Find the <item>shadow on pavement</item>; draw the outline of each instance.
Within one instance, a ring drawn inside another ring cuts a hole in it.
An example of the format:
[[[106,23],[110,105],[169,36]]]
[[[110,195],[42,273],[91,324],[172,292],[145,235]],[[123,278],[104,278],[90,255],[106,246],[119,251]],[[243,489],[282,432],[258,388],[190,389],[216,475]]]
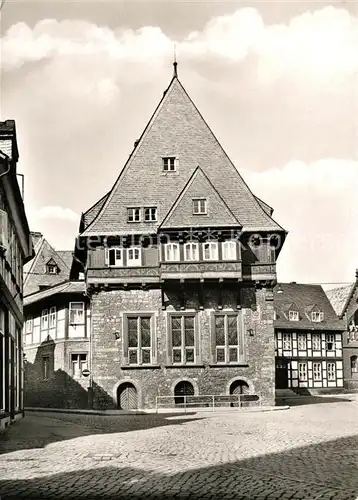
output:
[[[296,396],[292,396],[286,397],[276,398],[276,405],[279,406],[287,405],[291,406],[312,405],[323,404],[327,403],[350,402],[354,401],[351,399],[333,396],[331,397],[309,396],[302,396],[298,395]]]
[[[177,425],[195,420],[202,419],[202,417],[192,418],[195,413],[177,414],[163,414],[123,415],[107,415],[109,416],[58,413],[54,413],[48,412],[35,412],[27,413],[25,419],[14,423],[4,433],[0,433],[0,455],[24,449],[42,448],[54,442],[90,435],[128,432],[172,425]]]
[[[355,500],[358,494],[358,435],[326,442],[217,465],[185,470],[186,457],[179,454],[175,457],[156,454],[153,462],[146,462],[146,466],[138,458],[138,468],[129,466],[127,457],[116,457],[109,467],[107,462],[99,462],[97,467],[86,467],[86,461],[78,462],[78,470],[66,473],[50,474],[29,480],[13,480],[0,481],[1,500],[36,499],[54,499],[58,500],[77,499],[81,500],[100,499],[128,499],[135,500],[143,498],[152,499],[168,498],[213,499],[286,499]]]

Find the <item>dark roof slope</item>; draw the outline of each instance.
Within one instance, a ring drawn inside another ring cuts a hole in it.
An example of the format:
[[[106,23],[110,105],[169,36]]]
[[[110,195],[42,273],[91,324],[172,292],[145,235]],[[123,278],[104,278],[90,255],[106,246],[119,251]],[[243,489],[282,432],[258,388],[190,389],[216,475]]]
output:
[[[128,231],[128,227],[126,210],[128,206],[157,206],[159,215],[158,221],[151,223],[136,223],[136,231],[146,233],[156,231],[167,215],[176,199],[182,191],[198,165],[209,179],[233,214],[242,225],[244,230],[263,230],[284,231],[272,218],[267,211],[256,198],[242,178],[177,78],[174,77],[117,180],[109,195],[89,210],[93,213],[99,209],[97,214],[82,233],[85,236],[105,234],[118,234]],[[178,170],[174,175],[162,173],[162,157],[175,155],[179,160]],[[87,212],[87,220],[90,218]]]
[[[84,229],[86,229],[89,225],[95,219],[107,200],[110,193],[107,193],[91,207],[85,212],[83,214]]]
[[[287,328],[295,330],[340,330],[342,331],[346,328],[344,322],[338,318],[328,298],[323,289],[320,285],[315,285],[291,283],[280,283],[274,289],[274,306],[276,313],[276,319],[274,323],[275,328]],[[315,307],[324,313],[324,320],[318,323],[310,321],[310,311]],[[287,315],[289,309],[291,304],[295,304],[298,309],[300,321],[289,321]],[[277,292],[282,289],[282,293]]]

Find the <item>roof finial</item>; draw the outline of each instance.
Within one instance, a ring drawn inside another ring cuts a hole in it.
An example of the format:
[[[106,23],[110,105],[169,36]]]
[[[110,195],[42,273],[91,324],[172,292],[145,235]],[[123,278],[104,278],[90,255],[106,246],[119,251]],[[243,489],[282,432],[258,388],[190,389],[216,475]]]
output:
[[[179,76],[177,74],[177,66],[178,64],[176,58],[176,44],[174,44],[174,60],[173,64],[174,68],[174,77],[175,77]]]

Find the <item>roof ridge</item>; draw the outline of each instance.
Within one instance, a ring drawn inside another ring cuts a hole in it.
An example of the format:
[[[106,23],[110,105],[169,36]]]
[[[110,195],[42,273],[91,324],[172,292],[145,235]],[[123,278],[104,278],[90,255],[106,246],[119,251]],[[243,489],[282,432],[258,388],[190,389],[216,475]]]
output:
[[[25,273],[26,275],[23,281],[23,288],[27,282],[27,281],[32,273],[33,272],[31,272],[38,260],[39,256],[41,252],[40,251],[43,246],[45,241],[46,241],[44,237],[42,236],[38,243],[38,244],[41,243],[38,250],[35,254],[35,256],[33,260],[32,259],[31,264],[28,270],[29,271],[24,271],[24,275]]]

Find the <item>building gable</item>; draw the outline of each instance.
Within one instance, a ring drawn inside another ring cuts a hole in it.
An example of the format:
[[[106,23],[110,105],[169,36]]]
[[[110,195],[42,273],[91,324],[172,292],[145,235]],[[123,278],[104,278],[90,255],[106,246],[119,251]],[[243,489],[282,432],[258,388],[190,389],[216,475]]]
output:
[[[198,167],[173,205],[162,224],[161,229],[167,229],[185,227],[194,227],[198,226],[217,227],[230,226],[235,227],[242,226],[232,213],[204,172]],[[202,200],[206,206],[206,214],[194,214],[193,207],[194,200]]]
[[[177,198],[184,188],[198,165],[214,186],[236,219],[248,230],[283,230],[270,216],[268,212],[252,193],[230,160],[177,78],[174,77],[146,128],[136,145],[128,161],[122,170],[112,190],[97,214],[82,235],[86,236],[104,234],[119,234],[133,230],[145,233],[155,232],[166,217],[172,205],[172,200]],[[156,221],[127,223],[127,207],[156,207],[158,216]],[[176,165],[172,171],[166,171],[163,167],[163,158],[175,157]]]

